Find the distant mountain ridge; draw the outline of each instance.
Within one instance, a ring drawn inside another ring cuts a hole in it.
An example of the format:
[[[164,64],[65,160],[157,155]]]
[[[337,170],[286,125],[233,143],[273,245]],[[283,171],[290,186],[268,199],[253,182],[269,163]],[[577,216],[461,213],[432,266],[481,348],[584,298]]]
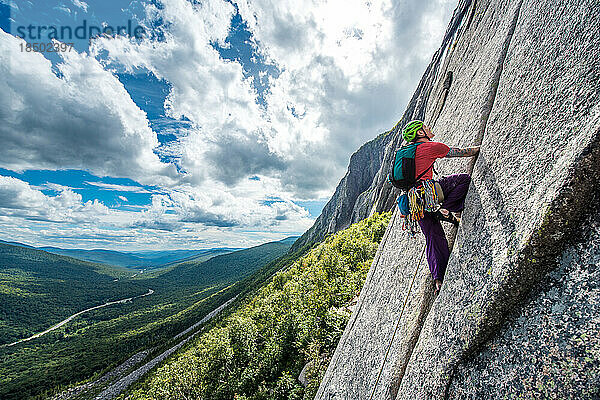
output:
[[[0,243],[10,245],[40,250],[59,255],[66,256],[90,262],[137,269],[159,267],[168,267],[179,263],[198,259],[198,261],[205,261],[212,257],[230,253],[245,249],[234,247],[223,247],[195,250],[178,249],[176,250],[153,250],[131,251],[121,251],[102,249],[67,249],[51,246],[36,247],[19,242],[0,240]],[[275,242],[286,243],[295,242],[300,236],[291,236]]]
[[[72,257],[80,260],[130,268],[149,268],[163,266],[194,259],[200,257],[205,259],[215,256],[229,253],[242,249],[240,248],[227,247],[195,250],[167,250],[163,251],[157,250],[150,250],[125,252],[112,250],[100,249],[94,249],[90,250],[82,249],[67,249],[51,246],[37,247],[17,242],[0,240],[0,243],[22,247],[42,250],[54,254]]]
[[[157,251],[149,253],[143,252],[122,252],[110,250],[96,249],[92,250],[70,249],[65,249],[50,247],[43,247],[39,249],[52,253],[64,255],[88,261],[128,267],[141,268],[156,267],[179,262],[203,256],[214,256],[228,253],[239,250],[239,248],[220,248],[201,250],[177,250]]]

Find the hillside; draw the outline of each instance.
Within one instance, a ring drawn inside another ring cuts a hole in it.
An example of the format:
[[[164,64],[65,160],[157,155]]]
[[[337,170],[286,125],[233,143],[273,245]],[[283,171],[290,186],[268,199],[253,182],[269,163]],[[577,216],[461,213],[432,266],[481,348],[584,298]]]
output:
[[[135,282],[122,281],[114,282],[115,278],[124,277],[129,273],[125,270],[87,262],[68,257],[59,256],[39,250],[0,243],[0,345],[31,335],[62,320],[77,311],[113,300],[139,295],[147,292],[147,288]]]
[[[390,217],[389,213],[374,216],[327,239],[284,270],[277,273],[227,316],[166,361],[143,382],[121,398],[131,399],[179,399],[183,398],[238,399],[262,399],[269,398],[312,399],[332,352],[350,315],[350,302],[359,292]],[[309,381],[305,389],[296,379],[306,364],[311,366],[304,371]]]
[[[398,126],[414,118],[423,118],[437,134],[435,140],[458,146],[481,145],[481,152],[475,163],[446,160],[437,163],[440,175],[468,171],[473,177],[460,228],[446,231],[454,247],[440,296],[433,298],[433,285],[425,262],[418,263],[424,244],[421,234],[411,240],[401,227],[401,219],[394,213],[357,303],[315,399],[596,398],[600,397],[600,343],[595,339],[600,326],[597,317],[600,307],[597,269],[600,252],[598,211],[600,182],[600,63],[597,50],[600,46],[600,5],[594,1],[539,2],[514,0],[498,1],[460,1],[444,38]],[[352,208],[355,215],[392,208],[396,193],[385,182],[386,167],[400,141],[397,128],[389,133],[395,136],[385,150],[385,160],[370,187],[352,204],[338,206]]]
[[[290,241],[271,243],[216,257],[204,262],[189,261],[155,273],[130,276],[131,272],[124,274],[118,269],[21,247],[1,245],[0,264],[6,266],[2,271],[2,315],[8,315],[2,326],[17,339],[45,329],[72,314],[105,301],[126,298],[153,290],[152,295],[84,313],[58,329],[38,338],[9,347],[0,347],[0,399],[18,399],[41,394],[45,391],[58,390],[61,386],[86,379],[122,362],[134,353],[162,345],[168,340],[193,325],[214,309],[244,290],[252,283],[254,274],[262,275],[264,265],[286,254],[291,245]],[[109,297],[113,288],[123,288],[120,297]],[[50,320],[45,315],[52,315],[52,309],[58,314]],[[100,271],[111,271],[112,276]]]
[[[226,280],[233,276],[239,278],[249,275],[254,272],[256,267],[264,265],[286,253],[290,249],[291,241],[281,241],[279,242],[272,242],[228,254],[216,256],[204,261],[191,260],[177,264],[176,267],[160,275],[156,279],[156,283],[165,282],[171,285],[184,284],[187,282],[194,282],[202,284],[210,282],[217,282],[221,280]]]

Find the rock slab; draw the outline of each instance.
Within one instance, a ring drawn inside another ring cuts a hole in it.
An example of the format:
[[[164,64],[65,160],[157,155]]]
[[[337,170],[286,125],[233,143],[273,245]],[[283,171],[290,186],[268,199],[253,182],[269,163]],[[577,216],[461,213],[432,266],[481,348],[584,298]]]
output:
[[[408,240],[397,215],[390,223],[367,278],[356,309],[337,348],[317,394],[316,399],[430,399],[500,397],[514,398],[564,389],[567,398],[588,398],[598,392],[598,379],[592,378],[579,381],[570,378],[577,374],[598,376],[599,354],[596,340],[599,310],[597,301],[578,313],[573,309],[579,298],[597,298],[597,286],[582,284],[578,295],[574,283],[597,273],[588,267],[597,256],[595,244],[585,257],[568,256],[582,251],[586,239],[595,243],[594,217],[598,212],[600,185],[600,3],[590,0],[543,1],[523,0],[484,0],[460,2],[442,45],[423,78],[403,121],[421,113],[437,134],[437,140],[459,146],[482,143],[481,155],[473,166],[461,159],[438,162],[442,174],[473,170],[473,180],[441,294],[434,300],[431,295],[432,285],[425,262],[418,263],[423,238]],[[355,208],[372,206],[369,212],[392,208],[395,193],[384,185],[384,166],[375,175],[372,188],[356,197],[354,216],[366,213]],[[527,333],[536,328],[556,359],[543,355]],[[504,355],[522,367],[523,384],[500,365]],[[386,145],[383,166],[398,143],[397,130],[395,138]],[[547,281],[555,282],[551,292],[535,285]],[[542,313],[543,304],[552,304],[554,312]],[[571,359],[574,364],[570,370],[558,367]],[[493,388],[485,388],[485,382],[500,382]],[[530,317],[537,313],[545,315],[545,320]],[[561,343],[572,347],[560,351]]]

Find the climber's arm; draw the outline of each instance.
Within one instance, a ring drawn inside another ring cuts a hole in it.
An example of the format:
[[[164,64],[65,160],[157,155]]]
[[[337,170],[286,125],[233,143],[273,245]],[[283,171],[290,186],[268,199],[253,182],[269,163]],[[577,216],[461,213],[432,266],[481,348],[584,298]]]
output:
[[[479,152],[480,147],[471,147],[467,148],[463,148],[465,149],[457,148],[451,148],[445,157],[447,158],[456,157],[471,157],[477,155]]]

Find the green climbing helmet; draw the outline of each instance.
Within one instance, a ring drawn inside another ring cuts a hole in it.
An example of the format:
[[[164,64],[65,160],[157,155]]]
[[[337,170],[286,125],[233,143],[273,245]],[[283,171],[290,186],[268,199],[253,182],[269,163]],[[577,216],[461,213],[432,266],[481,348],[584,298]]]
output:
[[[414,140],[418,131],[423,128],[424,123],[422,121],[418,120],[413,120],[406,124],[402,131],[402,135],[404,139],[408,142],[410,142]]]

